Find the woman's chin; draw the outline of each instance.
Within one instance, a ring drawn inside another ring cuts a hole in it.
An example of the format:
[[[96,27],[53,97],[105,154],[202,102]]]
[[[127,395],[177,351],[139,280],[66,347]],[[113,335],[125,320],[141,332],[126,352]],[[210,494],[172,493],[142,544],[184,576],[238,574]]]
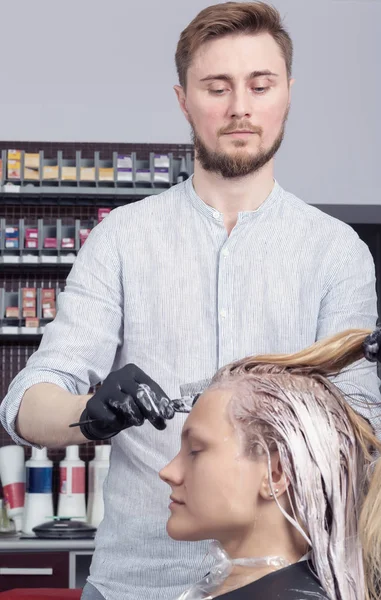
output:
[[[173,540],[180,541],[200,541],[208,538],[203,536],[200,531],[192,531],[191,529],[172,522],[171,523],[172,519],[169,519],[167,523],[166,528],[168,534]]]

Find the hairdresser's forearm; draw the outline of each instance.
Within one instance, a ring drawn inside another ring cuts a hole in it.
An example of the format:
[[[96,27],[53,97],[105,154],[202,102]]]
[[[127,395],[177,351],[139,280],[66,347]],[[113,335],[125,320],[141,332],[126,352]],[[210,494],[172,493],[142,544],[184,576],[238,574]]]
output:
[[[69,424],[78,421],[91,395],[74,395],[58,386],[50,383],[40,383],[33,386],[26,391],[22,400],[16,422],[16,430],[19,436],[32,443],[48,447],[60,447],[75,444],[81,444],[89,441],[83,435],[78,427],[69,428]]]

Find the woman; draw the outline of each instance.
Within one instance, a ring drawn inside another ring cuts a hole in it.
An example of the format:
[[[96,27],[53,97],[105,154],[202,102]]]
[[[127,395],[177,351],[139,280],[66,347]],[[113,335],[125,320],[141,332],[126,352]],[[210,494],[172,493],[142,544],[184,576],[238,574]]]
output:
[[[219,564],[209,575],[181,596],[189,599],[222,597],[231,600],[328,598],[332,600],[375,600],[381,598],[381,491],[381,466],[375,455],[381,447],[369,424],[350,407],[341,393],[328,378],[363,357],[374,360],[379,349],[380,332],[350,330],[315,344],[307,350],[291,355],[271,355],[244,359],[218,370],[209,387],[198,399],[184,425],[180,453],[159,474],[172,487],[172,493],[167,532],[176,540],[218,540],[213,552],[218,554]],[[246,566],[237,565],[237,559],[246,559]]]

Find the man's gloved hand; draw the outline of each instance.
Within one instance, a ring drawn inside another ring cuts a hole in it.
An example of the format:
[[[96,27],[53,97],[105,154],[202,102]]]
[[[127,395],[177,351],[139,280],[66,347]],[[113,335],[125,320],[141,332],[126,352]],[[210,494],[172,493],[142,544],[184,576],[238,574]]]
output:
[[[363,343],[363,347],[364,355],[367,360],[371,362],[381,362],[381,328],[378,326],[371,334],[366,337]]]
[[[88,401],[86,407],[81,416],[80,422],[92,419],[97,420],[91,423],[81,424],[80,428],[84,436],[91,440],[107,439],[114,436],[123,430],[132,426],[141,426],[145,419],[149,420],[155,428],[161,430],[166,428],[166,420],[174,417],[175,412],[168,397],[160,387],[138,367],[133,364],[129,364],[119,370],[110,373],[101,386]]]

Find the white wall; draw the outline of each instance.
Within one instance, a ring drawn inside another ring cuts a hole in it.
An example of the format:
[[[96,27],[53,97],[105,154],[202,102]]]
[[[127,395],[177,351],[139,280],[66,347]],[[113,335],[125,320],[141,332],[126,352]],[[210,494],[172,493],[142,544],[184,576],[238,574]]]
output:
[[[174,62],[174,53],[180,32],[199,11],[214,0],[107,0],[67,0],[60,2],[50,0],[21,0],[17,3],[0,0],[1,18],[0,140],[144,142],[189,142],[189,129],[177,106],[172,86],[177,83]],[[276,175],[281,184],[311,203],[348,203],[381,204],[381,188],[377,174],[380,160],[381,120],[379,109],[381,105],[381,0],[271,0],[283,16],[293,38],[295,47],[293,102],[285,141],[277,160]]]

